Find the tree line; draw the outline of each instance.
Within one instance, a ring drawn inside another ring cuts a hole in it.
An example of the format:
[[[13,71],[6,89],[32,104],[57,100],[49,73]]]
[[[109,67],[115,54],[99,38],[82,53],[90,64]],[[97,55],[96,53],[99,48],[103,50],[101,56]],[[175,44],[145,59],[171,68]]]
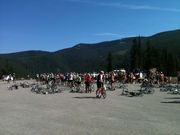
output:
[[[170,52],[165,48],[159,48],[155,45],[150,42],[150,40],[146,40],[148,41],[142,47],[141,39],[140,35],[139,37],[134,39],[132,45],[130,52],[130,70],[132,71],[135,69],[139,69],[148,70],[152,68],[157,68],[158,71],[162,71],[163,72],[167,75],[169,76],[173,76],[177,74],[177,71],[180,71],[180,62],[177,55],[171,52]]]

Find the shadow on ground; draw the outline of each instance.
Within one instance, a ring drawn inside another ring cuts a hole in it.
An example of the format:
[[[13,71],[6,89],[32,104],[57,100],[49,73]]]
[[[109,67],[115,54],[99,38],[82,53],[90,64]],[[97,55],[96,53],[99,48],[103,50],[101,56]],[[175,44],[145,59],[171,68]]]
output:
[[[180,97],[165,97],[167,98],[163,98],[166,99],[180,99]]]
[[[74,97],[72,98],[83,99],[99,99],[96,97],[89,96],[85,96],[83,97]]]
[[[166,101],[162,102],[160,103],[169,103],[180,104],[180,101],[175,101],[177,100],[173,101],[168,101],[164,102]]]

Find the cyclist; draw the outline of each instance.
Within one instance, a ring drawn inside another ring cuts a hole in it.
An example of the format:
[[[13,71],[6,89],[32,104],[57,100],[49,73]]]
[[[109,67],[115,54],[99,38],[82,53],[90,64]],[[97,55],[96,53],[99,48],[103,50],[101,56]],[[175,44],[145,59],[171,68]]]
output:
[[[111,90],[115,90],[115,85],[114,87],[115,79],[115,73],[112,71],[110,75],[111,79],[110,77],[111,81],[110,79],[111,85]]]
[[[82,78],[81,77],[78,73],[75,77],[75,81],[74,79],[75,83],[75,86],[77,90],[78,93],[80,90]]]
[[[159,78],[159,82],[161,86],[164,84],[165,77],[163,73],[164,72],[160,72]]]
[[[130,83],[133,84],[134,83],[136,78],[134,74],[135,73],[130,73]]]
[[[96,94],[99,93],[101,93],[104,89],[103,90],[104,80],[104,71],[101,71],[97,77],[97,87]]]
[[[92,80],[90,74],[86,74],[85,79],[85,93],[91,92],[90,88],[90,84]]]
[[[71,89],[73,87],[73,83],[74,79],[73,73],[69,73],[68,76],[68,83]]]
[[[126,80],[126,71],[124,70],[120,70],[120,83],[120,87],[123,87],[121,85],[124,85]]]
[[[180,82],[180,71],[177,76],[178,81],[178,85]]]

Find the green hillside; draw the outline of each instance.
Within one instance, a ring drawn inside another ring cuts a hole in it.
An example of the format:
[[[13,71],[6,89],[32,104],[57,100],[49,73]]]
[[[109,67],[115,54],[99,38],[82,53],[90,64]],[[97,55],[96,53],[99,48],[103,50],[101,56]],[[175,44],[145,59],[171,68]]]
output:
[[[7,54],[0,54],[0,73],[3,74],[10,72],[15,72],[19,75],[23,75],[48,72],[66,72],[73,71],[78,72],[97,71],[102,69],[105,70],[107,63],[107,56],[110,51],[113,56],[113,64],[115,68],[127,67],[129,62],[129,52],[132,45],[132,41],[137,37],[131,37],[122,39],[119,40],[109,41],[93,44],[84,44],[82,43],[74,46],[74,47],[61,50],[55,52],[35,51],[29,51]],[[142,46],[145,46],[147,41],[149,41],[155,46],[159,48],[167,48],[168,51],[173,53],[180,58],[180,30],[176,30],[172,31],[164,32],[153,35],[149,37],[141,37]]]
[[[175,31],[171,31],[159,33],[154,35],[150,37],[149,37],[153,44],[156,45],[161,48],[167,48],[168,51],[169,49],[169,51],[179,55],[180,57],[180,30],[173,30]]]

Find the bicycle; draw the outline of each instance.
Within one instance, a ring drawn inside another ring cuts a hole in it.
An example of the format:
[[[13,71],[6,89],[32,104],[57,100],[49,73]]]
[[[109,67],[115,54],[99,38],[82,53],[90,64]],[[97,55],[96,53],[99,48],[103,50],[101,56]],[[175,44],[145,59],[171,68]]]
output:
[[[17,90],[18,89],[18,85],[16,84],[15,84],[11,86],[8,86],[8,90]]]
[[[32,92],[37,94],[41,94],[42,92],[42,87],[41,87],[37,84],[36,84],[32,86],[31,91]]]
[[[48,94],[60,93],[62,91],[57,88],[57,84],[53,81],[49,81],[47,85],[47,88]]]
[[[144,94],[153,94],[155,91],[153,87],[151,86],[144,86],[146,87],[141,87],[140,91]]]
[[[169,92],[173,91],[174,87],[174,85],[173,87],[170,83],[169,85],[164,85],[164,86],[160,88],[160,92]]]
[[[110,81],[109,81],[106,83],[107,87],[106,85],[107,90],[112,91],[116,90],[115,89],[115,83],[113,87],[112,86]]]
[[[132,91],[127,93],[129,94],[126,96],[132,97],[137,96],[141,96],[142,97],[144,95],[142,91],[138,90],[136,91]]]
[[[104,85],[103,87],[99,88],[101,89],[96,91],[96,96],[97,98],[101,98],[101,96],[104,100],[106,97],[106,89]]]
[[[176,94],[174,95],[180,94],[180,86],[178,85],[175,86],[171,89],[172,90],[167,93],[168,94]]]
[[[83,93],[82,84],[75,82],[74,82],[72,86],[69,88],[71,89],[70,92],[73,93]]]
[[[94,84],[92,83],[90,83],[89,87],[86,92],[89,93],[94,92],[95,91]]]
[[[126,84],[125,86],[125,83],[121,83],[123,84],[119,87],[123,90],[122,91],[121,95],[128,95],[129,92]]]
[[[140,90],[143,94],[153,94],[155,92],[154,87],[154,85],[150,82],[152,81],[144,80],[140,87],[141,87]]]

